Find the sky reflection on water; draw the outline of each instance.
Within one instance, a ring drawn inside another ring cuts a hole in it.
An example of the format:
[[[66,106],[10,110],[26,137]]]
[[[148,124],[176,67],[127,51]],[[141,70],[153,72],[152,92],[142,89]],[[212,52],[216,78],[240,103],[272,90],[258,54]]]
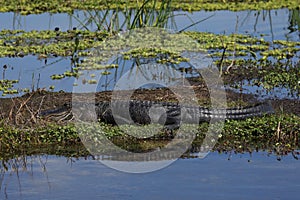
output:
[[[76,160],[73,164],[67,163],[67,159],[63,157],[48,156],[47,161],[45,157],[41,157],[46,164],[46,171],[42,172],[38,159],[34,159],[32,170],[25,172],[19,172],[19,183],[15,172],[10,177],[6,171],[0,195],[1,199],[5,199],[5,192],[8,199],[171,199],[276,199],[295,199],[298,195],[298,191],[300,184],[299,180],[300,170],[299,172],[300,163],[291,156],[286,156],[281,161],[277,161],[275,156],[269,156],[264,152],[254,153],[250,158],[248,154],[240,154],[231,156],[230,162],[227,154],[210,153],[205,159],[180,159],[168,167],[155,172],[143,174],[129,174],[116,171],[105,166],[94,160]],[[251,159],[250,163],[247,159]]]
[[[299,32],[290,33],[289,26],[289,16],[290,14],[288,9],[279,9],[281,10],[261,11],[241,11],[237,12],[227,11],[214,11],[210,12],[202,11],[190,13],[181,11],[174,12],[174,19],[176,26],[170,23],[170,27],[175,29],[180,30],[197,21],[207,18],[209,18],[187,30],[211,32],[218,34],[230,34],[236,32],[260,37],[261,33],[266,40],[272,41],[272,39],[292,40],[299,41]],[[71,64],[70,57],[62,58],[48,58],[46,65],[44,60],[38,60],[36,56],[27,56],[23,58],[0,58],[0,66],[9,66],[6,71],[1,70],[2,78],[14,80],[19,80],[19,83],[14,84],[14,88],[20,92],[23,89],[29,89],[29,91],[39,88],[49,89],[50,86],[54,86],[54,91],[59,91],[61,90],[69,92],[73,90],[73,84],[75,79],[72,77],[67,77],[61,80],[53,80],[49,77],[54,74],[62,74],[67,70],[71,70]],[[58,26],[63,32],[76,26],[80,28],[80,24],[76,18],[84,20],[86,15],[83,11],[75,11],[73,15],[77,17],[75,18],[69,14],[64,13],[52,14],[46,13],[35,15],[21,16],[15,13],[0,13],[1,24],[0,25],[0,30],[5,29],[24,29],[25,31],[38,30],[53,30]],[[267,94],[261,87],[257,88],[251,85],[250,87],[244,86],[245,91],[253,94],[257,93],[261,93],[263,98],[273,97],[280,98],[290,97],[287,91],[282,88],[278,88],[278,92]],[[87,26],[91,31],[96,29],[95,23],[92,23]],[[92,71],[87,73],[87,80],[91,74],[102,72]],[[111,77],[114,77],[115,69],[111,69],[112,74]],[[99,91],[105,90],[107,86],[103,86]],[[238,18],[238,26],[236,31],[237,16]],[[104,85],[107,83],[101,83],[98,85]],[[113,89],[110,86],[109,90]],[[9,98],[11,95],[7,95]]]
[[[241,11],[237,12],[227,11],[200,11],[191,13],[180,11],[174,11],[174,19],[176,26],[176,28],[173,23],[170,23],[170,28],[180,30],[198,21],[211,17],[208,19],[203,21],[186,30],[196,31],[209,32],[219,34],[229,34],[237,32],[243,34],[247,33],[256,36],[265,35],[264,38],[269,41],[273,39],[278,40],[284,40],[288,39],[294,41],[299,40],[299,33],[295,32],[293,33],[288,29],[289,23],[289,9],[278,9],[280,10],[262,11]],[[1,24],[0,25],[0,29],[22,29],[26,31],[37,30],[53,30],[58,26],[63,32],[74,27],[80,27],[80,22],[76,18],[83,20],[85,19],[85,11],[75,11],[73,15],[62,13],[55,14],[45,13],[37,15],[20,16],[11,12],[9,13],[0,13]],[[96,29],[97,27],[95,23],[91,23],[88,27],[92,31]],[[237,16],[238,18],[238,28],[236,32]]]

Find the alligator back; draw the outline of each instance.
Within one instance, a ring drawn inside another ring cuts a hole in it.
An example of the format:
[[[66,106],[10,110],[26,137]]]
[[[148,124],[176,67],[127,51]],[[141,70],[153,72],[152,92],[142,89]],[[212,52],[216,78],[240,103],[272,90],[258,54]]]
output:
[[[156,123],[164,125],[166,128],[171,129],[178,128],[182,122],[187,123],[192,123],[192,124],[211,120],[212,119],[216,120],[235,119],[237,120],[274,113],[273,108],[269,102],[262,103],[257,105],[241,108],[219,109],[211,109],[197,106],[181,105],[177,103],[169,102],[139,101],[140,100],[123,101],[119,100],[110,102],[106,101],[99,102],[95,104],[87,103],[80,103],[72,102],[73,110],[80,109],[74,112],[77,113],[82,113],[94,110],[97,118],[104,122],[111,124],[145,124]],[[40,116],[46,116],[71,110],[71,105],[66,103],[63,107],[55,110],[47,111],[40,113]]]
[[[180,126],[181,122],[188,123],[192,123],[192,124],[211,120],[212,119],[218,120],[233,119],[237,120],[274,113],[273,108],[269,102],[259,104],[254,106],[241,108],[219,109],[212,109],[196,106],[181,105],[177,103],[169,102],[140,101],[133,100],[126,103],[125,101],[116,101],[112,103],[108,102],[101,102],[96,105],[96,112],[99,119],[108,123],[115,124],[143,124],[158,123],[163,125],[168,128],[175,128]]]

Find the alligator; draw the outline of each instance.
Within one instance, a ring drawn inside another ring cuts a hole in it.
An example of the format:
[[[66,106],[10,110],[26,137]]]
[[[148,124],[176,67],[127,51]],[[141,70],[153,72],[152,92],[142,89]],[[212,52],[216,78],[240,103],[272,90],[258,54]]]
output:
[[[225,109],[219,108],[212,109],[199,106],[182,105],[178,103],[170,102],[145,101],[135,100],[125,101],[120,100],[116,101],[104,101],[93,103],[95,104],[89,103],[73,102],[64,104],[60,109],[48,110],[39,113],[40,117],[47,117],[67,112],[76,115],[79,120],[86,120],[87,116],[92,116],[94,112],[94,117],[103,122],[114,125],[127,124],[138,124],[143,125],[153,123],[163,124],[165,128],[173,130],[179,127],[182,122],[187,123],[198,123],[212,120],[221,120],[230,119],[241,120],[246,118],[264,115],[274,113],[274,110],[270,102],[261,103],[251,106],[240,108],[229,108]]]

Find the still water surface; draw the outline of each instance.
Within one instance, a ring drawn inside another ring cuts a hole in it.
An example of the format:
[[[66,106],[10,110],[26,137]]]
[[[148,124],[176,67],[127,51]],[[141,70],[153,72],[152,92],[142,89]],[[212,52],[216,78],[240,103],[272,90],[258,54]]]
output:
[[[299,193],[300,183],[299,179],[300,175],[300,162],[296,160],[291,156],[286,156],[279,162],[274,155],[268,156],[266,152],[259,152],[251,155],[247,154],[239,154],[230,156],[226,154],[210,153],[205,159],[180,159],[168,167],[158,171],[144,174],[128,174],[111,169],[94,160],[86,160],[82,158],[72,163],[64,157],[48,156],[44,156],[27,159],[32,161],[32,166],[25,171],[19,170],[18,177],[16,172],[6,171],[2,183],[0,199],[34,199],[38,200],[43,199],[297,199]],[[45,170],[43,170],[41,163],[45,164]]]
[[[127,174],[108,168],[97,161],[81,158],[72,163],[65,157],[50,156],[28,157],[27,169],[23,171],[21,165],[18,171],[8,171],[0,173],[0,199],[31,199],[35,200],[46,199],[298,199],[300,184],[300,163],[291,156],[284,157],[278,162],[275,156],[269,156],[264,152],[258,153],[233,155],[228,161],[229,155],[223,154],[211,153],[204,159],[180,159],[168,167],[155,172],[143,174]],[[213,17],[191,28],[194,31],[206,31],[221,34],[230,34],[236,32],[237,15],[239,19],[238,33],[247,33],[254,35],[264,34],[265,40],[281,39],[298,41],[299,37],[297,32],[292,33],[288,30],[289,22],[289,13],[287,9],[273,11],[265,11],[265,17],[261,15],[257,16],[257,11],[249,11],[235,12],[225,11],[188,13],[189,17],[195,21],[214,15]],[[53,74],[60,74],[70,68],[70,58],[57,58],[49,59],[48,63],[59,61],[55,64],[46,66],[43,60],[39,60],[34,56],[27,56],[23,58],[0,58],[0,66],[9,65],[4,75],[8,79],[17,79],[21,82],[15,85],[16,89],[55,86],[55,91],[63,90],[71,91],[73,86],[74,78],[67,78],[55,82],[49,77]],[[64,31],[80,25],[68,14],[47,14],[24,16],[17,16],[13,13],[0,13],[0,29],[23,29],[27,31],[36,29],[40,30],[53,29],[57,27]],[[176,22],[178,30],[192,23],[183,15],[178,15]],[[79,10],[77,15],[83,15]],[[187,14],[180,11],[178,14]],[[3,74],[2,67],[0,73]],[[281,89],[278,94],[282,93]]]
[[[268,41],[278,40],[299,41],[299,31],[296,31],[297,27],[294,31],[290,30],[291,26],[290,17],[292,12],[287,9],[278,9],[280,10],[260,11],[242,11],[238,12],[226,11],[216,11],[210,12],[202,11],[190,13],[181,11],[174,12],[174,16],[169,23],[169,27],[175,31],[179,31],[196,22],[207,19],[186,30],[209,32],[228,35],[234,33],[249,34],[255,36],[262,37]],[[74,77],[67,77],[61,80],[52,80],[50,75],[57,74],[62,74],[66,71],[71,69],[71,65],[70,57],[48,58],[46,65],[44,60],[38,60],[36,56],[27,56],[23,58],[0,58],[0,66],[6,65],[8,68],[4,71],[1,66],[0,72],[4,79],[19,80],[19,83],[14,84],[14,88],[21,92],[24,89],[34,90],[38,88],[44,88],[49,89],[49,86],[54,86],[54,91],[64,90],[69,92],[73,90]],[[22,29],[26,31],[37,30],[53,30],[58,26],[62,32],[75,27],[82,29],[80,20],[85,21],[88,19],[85,11],[75,11],[74,14],[51,14],[47,13],[36,15],[22,16],[15,13],[0,13],[0,30],[5,29]],[[256,88],[252,85],[248,87],[244,86],[244,91],[252,94],[259,93],[263,97],[284,98],[289,97],[288,91],[283,88],[278,88],[278,91],[274,90],[273,93],[268,93],[261,87]],[[90,23],[87,27],[93,31],[97,27],[95,23]],[[111,69],[111,77],[112,79],[119,69]],[[90,74],[97,73],[101,73],[101,71],[91,71]],[[104,86],[98,90],[102,91],[107,88]],[[106,85],[102,81],[99,85]],[[86,77],[89,78],[89,73]]]
[[[228,11],[199,11],[190,13],[182,11],[174,11],[169,23],[168,27],[177,31],[181,30],[194,23],[201,21],[201,22],[185,30],[195,31],[210,32],[218,34],[229,34],[233,33],[250,34],[254,36],[259,36],[263,34],[265,39],[269,41],[276,40],[290,40],[295,41],[299,40],[299,32],[290,30],[290,18],[291,12],[287,9],[280,9],[276,10],[271,10],[253,11],[249,10],[236,12]],[[88,13],[93,13],[93,11],[82,11],[78,10],[71,14],[62,13],[54,14],[46,13],[35,15],[22,16],[16,13],[0,13],[1,24],[0,25],[0,29],[12,29],[10,30],[21,29],[26,31],[37,30],[53,30],[58,26],[63,32],[76,27],[80,29],[82,22],[86,22],[87,20]],[[97,25],[93,22],[88,24],[87,28],[92,31],[97,29]],[[122,24],[122,13],[120,13],[120,24]]]

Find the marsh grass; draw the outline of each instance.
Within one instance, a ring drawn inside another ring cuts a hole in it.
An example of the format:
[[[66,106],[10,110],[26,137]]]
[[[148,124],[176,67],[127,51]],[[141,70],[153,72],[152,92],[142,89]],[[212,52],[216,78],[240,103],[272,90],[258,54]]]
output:
[[[117,8],[113,10],[104,10],[84,11],[83,20],[80,16],[72,15],[80,24],[80,28],[88,30],[90,26],[95,25],[98,31],[102,30],[106,30],[110,32],[117,32],[125,29],[129,30],[137,28],[150,27],[169,28],[176,28],[175,22],[171,19],[174,17],[173,9],[171,8],[171,4],[172,0],[164,0],[160,1],[154,0],[143,0],[141,1],[137,1],[135,7],[130,6],[126,4],[123,9]],[[116,4],[122,4],[122,1],[117,1]],[[109,2],[105,2],[106,6],[109,7]],[[171,23],[170,27],[167,26]]]

